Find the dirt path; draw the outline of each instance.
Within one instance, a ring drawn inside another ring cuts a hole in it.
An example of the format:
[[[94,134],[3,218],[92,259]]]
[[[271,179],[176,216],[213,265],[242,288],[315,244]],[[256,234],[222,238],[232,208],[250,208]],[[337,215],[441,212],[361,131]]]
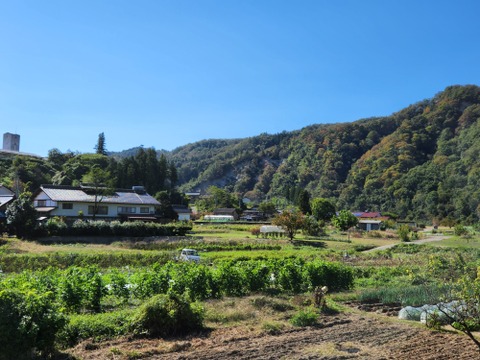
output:
[[[424,243],[440,241],[448,238],[452,236],[438,235],[432,235],[420,240],[415,240],[407,243],[410,244],[424,244]],[[381,246],[375,248],[364,251],[365,253],[372,252],[380,250],[385,250],[396,246],[399,244],[391,244],[387,245]]]
[[[216,330],[207,336],[167,342],[162,340],[124,341],[107,343],[100,348],[80,345],[74,354],[84,360],[103,359],[123,360],[132,358],[158,360],[164,359],[175,360],[191,360],[195,359],[216,360],[249,359],[270,360],[278,359],[309,360],[317,359],[328,360],[353,359],[386,360],[437,360],[458,359],[467,360],[480,359],[480,353],[465,335],[431,331],[427,329],[375,315],[341,314],[324,318],[318,327],[300,328],[282,332],[276,335],[271,335],[252,333],[242,333],[235,329]]]

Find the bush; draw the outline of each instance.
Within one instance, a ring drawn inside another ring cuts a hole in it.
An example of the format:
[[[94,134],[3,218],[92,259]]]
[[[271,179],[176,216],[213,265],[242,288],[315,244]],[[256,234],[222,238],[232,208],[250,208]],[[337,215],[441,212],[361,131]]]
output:
[[[39,294],[31,290],[27,293],[23,293],[17,290],[10,289],[1,291],[0,292],[0,360],[23,359],[31,359],[37,352],[46,357],[53,354],[55,341],[57,332],[64,326],[65,320],[58,310],[53,304],[51,293]]]
[[[62,218],[56,217],[52,217],[54,218],[49,218],[43,226],[48,236],[54,236],[65,235],[67,232],[68,227],[66,223],[64,222]]]
[[[108,313],[75,315],[71,316],[67,324],[59,334],[59,343],[66,347],[71,347],[83,340],[91,338],[95,340],[104,340],[127,334],[130,328],[132,314],[132,310],[124,310]]]
[[[318,315],[315,309],[312,308],[308,308],[304,310],[301,310],[294,315],[291,319],[290,321],[292,325],[300,327],[309,326],[313,326],[317,324],[318,319]]]
[[[189,303],[186,299],[175,294],[170,294],[166,295],[162,294],[153,297],[139,307],[132,320],[132,326],[133,332],[137,335],[146,335],[152,337],[161,337],[179,335],[184,335],[203,328],[203,321],[204,311],[196,304]]]
[[[257,237],[258,238],[260,234],[260,227],[255,227],[251,229],[251,234]]]
[[[397,230],[397,235],[398,233],[399,238],[402,242],[406,242],[410,241],[410,236],[409,238],[410,231],[410,227],[407,225],[400,225]]]
[[[112,235],[119,236],[147,237],[152,236],[185,236],[187,232],[191,230],[192,226],[188,224],[170,224],[146,223],[139,221],[119,223],[118,221],[108,222],[102,220],[96,221],[92,221],[76,220],[72,226],[65,232],[69,235],[86,236],[110,236]]]
[[[455,235],[458,236],[466,235],[468,232],[467,228],[460,224],[456,224],[458,225],[455,225],[454,230]]]

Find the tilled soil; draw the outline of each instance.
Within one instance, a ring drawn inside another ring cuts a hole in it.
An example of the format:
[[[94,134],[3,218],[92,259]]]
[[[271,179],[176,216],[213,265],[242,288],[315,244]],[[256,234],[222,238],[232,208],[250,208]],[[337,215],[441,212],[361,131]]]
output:
[[[462,334],[433,331],[403,322],[393,321],[385,317],[354,314],[342,314],[333,316],[325,316],[318,326],[282,331],[275,335],[260,334],[232,328],[216,330],[207,335],[180,340],[140,340],[128,341],[124,339],[101,344],[82,343],[71,353],[84,360],[97,359],[121,360],[128,359],[163,359],[176,360],[199,359],[211,360],[234,359],[258,359],[262,360],[291,359],[299,360],[322,359],[326,360],[361,359],[381,360],[392,359],[425,360],[460,359],[465,360],[480,359],[480,353],[468,337]]]

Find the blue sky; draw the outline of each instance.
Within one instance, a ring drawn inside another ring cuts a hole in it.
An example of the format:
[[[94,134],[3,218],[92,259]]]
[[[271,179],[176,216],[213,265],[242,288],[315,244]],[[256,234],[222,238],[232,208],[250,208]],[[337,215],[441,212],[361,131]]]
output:
[[[99,133],[104,132],[108,151],[119,151],[140,145],[170,150],[188,143],[211,138],[238,138],[299,129],[310,124],[354,121],[365,117],[389,115],[415,102],[432,97],[447,86],[457,84],[480,84],[480,27],[478,21],[480,2],[473,0],[384,0],[380,1],[359,0],[273,1],[251,0],[155,0],[150,1],[90,0],[74,1],[0,0],[0,133],[11,132],[21,134],[21,150],[45,156],[51,148],[93,153]]]

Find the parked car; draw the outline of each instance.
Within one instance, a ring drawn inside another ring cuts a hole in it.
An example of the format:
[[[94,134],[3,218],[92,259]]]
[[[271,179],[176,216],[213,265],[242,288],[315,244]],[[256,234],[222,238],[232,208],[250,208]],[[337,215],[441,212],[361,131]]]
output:
[[[179,260],[184,261],[192,261],[196,263],[199,263],[200,261],[200,256],[197,251],[198,250],[184,248],[186,249],[184,249],[182,250],[180,255]]]

